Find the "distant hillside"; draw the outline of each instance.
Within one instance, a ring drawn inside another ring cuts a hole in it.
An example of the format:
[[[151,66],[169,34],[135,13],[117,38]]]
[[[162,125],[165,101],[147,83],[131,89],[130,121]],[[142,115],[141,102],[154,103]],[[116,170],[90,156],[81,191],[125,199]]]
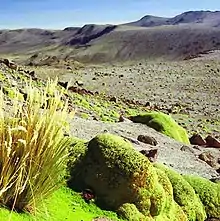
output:
[[[55,56],[59,59],[63,59],[66,61],[69,59],[77,60],[81,62],[106,62],[145,59],[153,59],[157,58],[168,59],[187,59],[208,51],[220,49],[220,12],[200,11],[190,11],[174,17],[175,18],[166,18],[151,16],[146,16],[138,21],[116,26],[117,25],[99,25],[91,24],[81,27],[68,27],[63,30],[24,29],[12,30],[0,30],[0,54],[17,55],[18,59],[28,59],[37,53],[41,53],[41,56],[45,55],[50,57]]]
[[[213,27],[219,27],[220,25],[220,11],[210,12],[212,11],[190,11],[183,13],[172,18],[157,17],[149,15],[145,16],[139,20],[134,22],[128,23],[123,25],[137,26],[142,27],[150,27],[166,25],[170,25],[187,24],[202,24],[207,25]]]

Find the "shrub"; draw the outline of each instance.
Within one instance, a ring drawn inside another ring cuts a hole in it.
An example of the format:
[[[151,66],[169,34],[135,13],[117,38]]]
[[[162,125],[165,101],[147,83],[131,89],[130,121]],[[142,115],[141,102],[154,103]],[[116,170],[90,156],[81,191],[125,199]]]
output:
[[[37,203],[44,197],[49,195],[58,188],[61,183],[63,175],[65,171],[65,164],[67,156],[66,148],[69,144],[69,139],[63,137],[63,129],[67,126],[66,122],[68,114],[67,109],[67,102],[63,102],[61,98],[63,95],[56,90],[57,82],[48,82],[44,91],[32,87],[31,82],[27,87],[28,95],[26,101],[20,101],[18,91],[16,94],[13,105],[7,112],[8,107],[4,105],[4,98],[2,90],[0,93],[0,178],[0,204],[16,210],[24,210],[33,211]]]

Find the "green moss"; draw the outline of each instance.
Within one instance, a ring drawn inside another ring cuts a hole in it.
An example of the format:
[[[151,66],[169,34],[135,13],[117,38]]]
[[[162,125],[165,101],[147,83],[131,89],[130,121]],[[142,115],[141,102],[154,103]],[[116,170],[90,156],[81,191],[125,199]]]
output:
[[[127,204],[124,204],[120,207],[119,207],[118,211],[117,211],[120,216],[127,220],[136,221],[141,221],[139,220],[145,221],[146,219],[143,214],[140,213],[135,205],[133,204],[125,203]]]
[[[6,77],[4,73],[0,72],[0,81],[2,81],[6,80]]]
[[[81,113],[81,118],[85,119],[89,119],[89,115],[86,113]]]
[[[148,113],[147,113],[135,116],[132,116],[131,119],[133,122],[146,124],[148,126],[176,140],[182,142],[186,144],[190,144],[186,130],[176,123],[172,117],[161,112],[150,112]]]
[[[87,141],[82,139],[80,139],[76,137],[71,137],[71,144],[69,148],[69,154],[67,166],[67,175],[65,175],[69,178],[73,174],[79,169],[80,169],[80,163],[81,161],[85,155],[87,150]]]
[[[140,220],[175,221],[186,221],[187,218],[182,209],[173,199],[173,191],[171,183],[166,174],[162,171],[153,167],[147,158],[135,150],[131,144],[120,137],[106,133],[99,135],[90,141],[83,156],[78,162],[78,164],[70,168],[71,173],[71,177],[68,183],[72,189],[79,190],[85,188],[89,188],[93,190],[96,196],[96,203],[102,207],[118,211],[120,215],[129,220],[139,220],[134,217],[141,217]]]
[[[155,167],[165,172],[169,179],[172,185],[173,191],[173,197],[175,201],[182,209],[187,216],[188,220],[191,221],[195,221],[193,220],[200,221],[204,221],[206,218],[206,213],[205,211],[202,203],[192,187],[181,175],[167,167],[163,165],[159,164],[155,164]]]
[[[184,177],[187,181],[194,189],[196,193],[199,197],[203,204],[208,217],[216,218],[220,218],[220,184],[214,183],[204,178],[194,176],[190,175],[184,176]]]
[[[120,137],[106,133],[99,135],[88,143],[88,150],[77,169],[73,168],[72,176],[70,180],[71,186],[73,188],[92,188],[98,197],[97,202],[106,207],[112,209],[116,209],[125,203],[135,202],[141,212],[147,210],[149,214],[150,208],[142,207],[140,202],[143,200],[143,196],[139,194],[140,189],[148,186],[150,188],[143,194],[150,196],[151,194],[150,189],[153,189],[156,174],[154,172],[151,164],[146,157],[134,150],[131,144]]]
[[[4,94],[8,96],[9,98],[14,99],[15,99],[15,98],[19,100],[23,100],[23,95],[16,90],[18,89],[14,88],[4,87],[3,90]]]
[[[9,219],[13,221],[45,221],[43,220],[50,221],[64,221],[62,220],[70,221],[74,220],[75,221],[91,221],[97,217],[107,217],[113,220],[118,220],[116,213],[102,210],[92,203],[88,204],[85,202],[79,194],[74,192],[67,188],[62,188],[57,191],[49,198],[43,201],[37,211],[35,215],[31,215],[27,213],[19,213],[11,212],[6,209],[0,209],[0,213],[1,221],[8,221]]]

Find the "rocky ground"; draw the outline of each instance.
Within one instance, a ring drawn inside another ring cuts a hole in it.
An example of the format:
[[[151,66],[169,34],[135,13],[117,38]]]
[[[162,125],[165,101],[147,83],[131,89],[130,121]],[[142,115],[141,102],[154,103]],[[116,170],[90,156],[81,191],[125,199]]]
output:
[[[214,135],[217,139],[220,137],[219,133],[220,129],[220,111],[219,107],[220,101],[220,60],[209,60],[200,59],[198,60],[191,60],[175,62],[145,62],[121,64],[116,64],[112,65],[108,64],[100,66],[85,66],[85,68],[78,70],[60,72],[59,76],[61,81],[70,81],[73,83],[81,81],[82,87],[92,91],[97,91],[100,93],[115,97],[119,100],[127,100],[138,101],[142,106],[146,106],[154,108],[158,108],[173,115],[176,120],[192,134],[198,132],[204,136],[208,134]]]
[[[103,67],[88,67],[75,71],[69,69],[67,74],[59,76],[61,82],[72,81],[72,85],[77,85],[77,87],[69,88],[66,98],[70,98],[69,109],[78,108],[75,119],[70,120],[70,134],[79,138],[90,140],[98,134],[107,132],[116,134],[131,142],[136,150],[140,151],[153,162],[161,162],[172,168],[182,174],[195,174],[209,179],[215,182],[219,182],[220,178],[220,148],[216,148],[193,145],[186,145],[176,141],[142,124],[134,123],[124,117],[115,116],[115,123],[103,122],[98,119],[85,118],[79,117],[81,112],[87,110],[88,114],[92,113],[91,106],[95,104],[96,91],[103,95],[103,100],[100,100],[99,106],[103,106],[102,111],[111,107],[117,111],[117,104],[120,108],[127,107],[120,105],[122,101],[126,103],[132,102],[136,108],[143,107],[155,109],[170,113],[191,133],[198,130],[198,132],[205,136],[211,134],[219,139],[219,86],[220,84],[218,64],[213,61],[208,61],[204,64],[207,69],[203,70],[201,61],[185,61],[177,63],[160,63],[142,63],[130,65],[126,64],[125,66],[115,65],[113,70],[111,66]],[[7,65],[3,62],[0,66],[1,71],[0,78],[0,85],[6,97],[6,101],[10,106],[13,101],[13,96],[14,90],[18,90],[24,99],[27,95],[25,89],[25,83],[28,79],[32,79],[33,83],[36,87],[43,88],[46,82],[39,78],[39,71],[27,71],[29,68],[16,71],[12,69],[13,65]],[[150,72],[142,73],[147,67]],[[60,89],[66,85],[60,82]],[[204,97],[200,96],[202,90],[204,93]],[[104,99],[110,97],[110,102]],[[190,69],[190,65],[195,70]],[[175,67],[179,71],[174,71]],[[76,104],[74,99],[78,99]],[[44,72],[47,73],[46,67]]]
[[[130,121],[117,123],[108,123],[100,122],[93,120],[86,120],[81,118],[75,117],[73,121],[71,121],[71,135],[84,139],[89,140],[101,133],[109,132],[123,137],[128,140],[131,141],[135,149],[139,151],[144,150],[158,150],[152,161],[157,161],[165,164],[171,167],[177,171],[183,174],[194,174],[205,177],[209,179],[216,179],[220,178],[219,173],[215,171],[220,167],[220,165],[218,162],[220,159],[220,149],[214,148],[205,148],[197,146],[187,145],[178,142],[158,132],[153,129],[141,124],[137,124]],[[203,154],[207,155],[208,152],[213,156],[212,161],[212,166],[208,165],[209,162],[207,163],[200,159]],[[137,137],[141,135],[147,136],[156,140],[156,142],[151,142],[152,140],[146,143],[139,141]]]

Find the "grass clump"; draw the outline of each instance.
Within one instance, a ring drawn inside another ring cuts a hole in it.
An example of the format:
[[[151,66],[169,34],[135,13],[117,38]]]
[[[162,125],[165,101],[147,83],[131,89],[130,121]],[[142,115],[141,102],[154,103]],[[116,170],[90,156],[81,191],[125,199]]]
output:
[[[150,127],[176,140],[186,144],[190,144],[188,136],[186,130],[176,123],[174,119],[170,116],[161,112],[148,112],[150,113],[146,113],[135,116],[131,116],[130,118],[133,122],[137,123],[141,123],[145,124]]]
[[[48,81],[47,85],[44,91],[32,87],[30,82],[27,91],[28,92],[27,101],[19,100],[19,94],[15,92],[13,104],[9,111],[7,106],[4,105],[4,96],[2,90],[0,93],[0,178],[0,204],[9,208],[20,211],[22,210],[35,211],[36,206],[43,198],[48,196],[58,188],[62,181],[65,170],[65,164],[67,156],[67,146],[69,146],[69,140],[64,138],[63,131],[66,126],[66,121],[68,116],[67,109],[67,103],[62,103],[61,95],[56,89],[57,83]],[[54,92],[48,98],[48,92]]]

